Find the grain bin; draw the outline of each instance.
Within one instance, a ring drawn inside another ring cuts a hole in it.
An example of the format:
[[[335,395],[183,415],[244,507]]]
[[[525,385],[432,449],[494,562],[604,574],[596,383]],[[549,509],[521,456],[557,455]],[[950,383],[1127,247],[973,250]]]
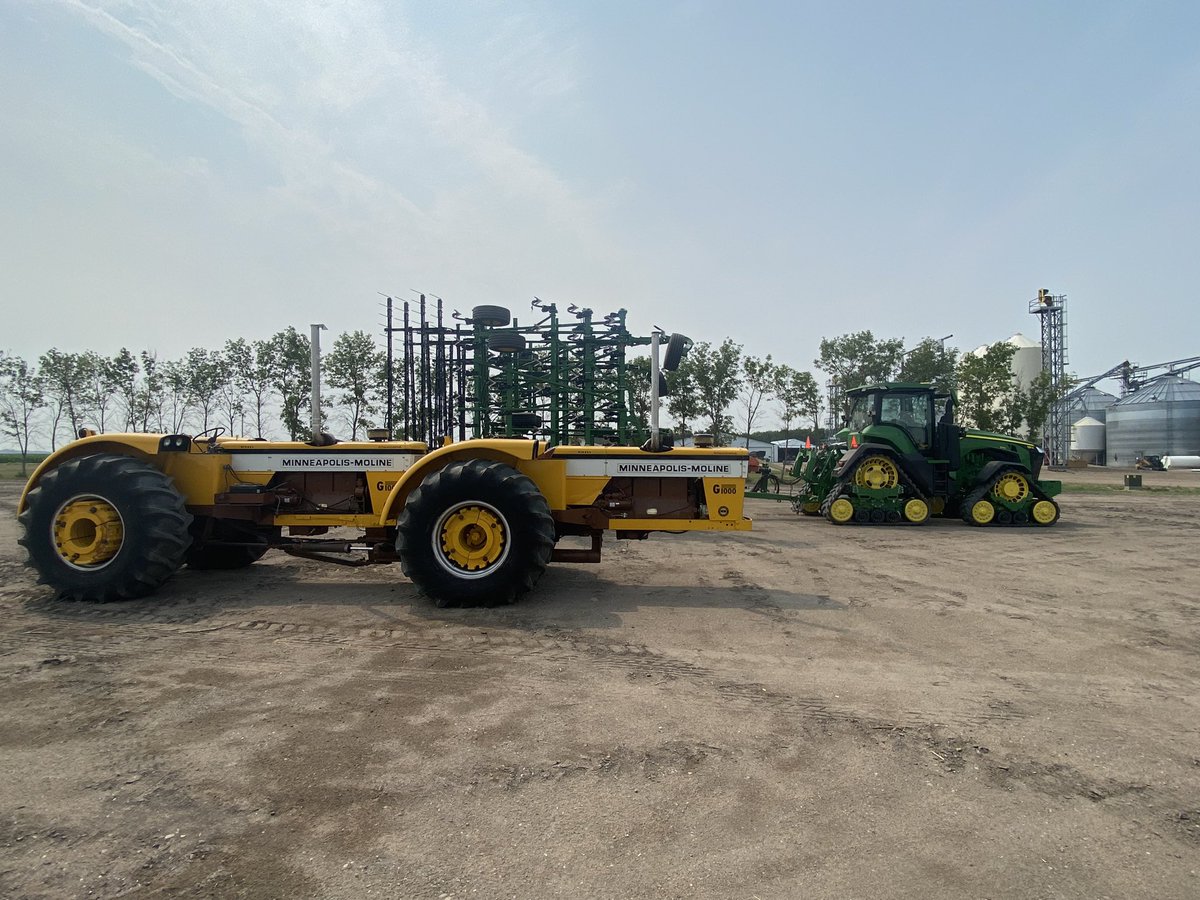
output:
[[[1107,412],[1105,439],[1108,465],[1132,466],[1139,455],[1191,455],[1200,453],[1200,385],[1177,375],[1167,375],[1156,379],[1110,406]]]
[[[1070,449],[1075,452],[1096,454],[1105,450],[1105,423],[1091,417],[1085,416],[1072,424]]]
[[[1041,344],[1020,333],[1016,333],[1005,342],[1016,348],[1012,359],[1011,368],[1017,384],[1022,389],[1028,389],[1030,385],[1042,371],[1042,349]]]

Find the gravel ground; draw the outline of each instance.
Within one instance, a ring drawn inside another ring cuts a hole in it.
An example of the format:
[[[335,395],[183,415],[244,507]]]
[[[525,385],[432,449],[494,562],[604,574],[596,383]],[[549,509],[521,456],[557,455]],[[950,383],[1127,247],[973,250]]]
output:
[[[273,554],[243,572],[180,572],[154,599],[113,605],[62,604],[34,584],[16,542],[15,485],[0,485],[0,895],[7,897],[652,897],[1193,898],[1200,895],[1200,580],[1195,572],[1200,496],[1160,492],[1068,493],[1055,529],[982,529],[947,520],[922,527],[837,528],[766,501],[749,502],[756,529],[750,534],[671,536],[608,544],[602,565],[553,565],[534,594],[511,608],[437,610],[392,567],[340,569]],[[1146,485],[1200,485],[1200,473],[1145,473]],[[1068,472],[1066,480],[1119,483],[1122,472]]]

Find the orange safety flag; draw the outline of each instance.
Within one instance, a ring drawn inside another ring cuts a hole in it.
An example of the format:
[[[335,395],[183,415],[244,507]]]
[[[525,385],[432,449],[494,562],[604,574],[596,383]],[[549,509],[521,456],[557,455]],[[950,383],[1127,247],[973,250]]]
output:
[[[811,435],[806,436],[806,440],[804,445],[805,449],[812,449]]]
[[[858,444],[856,436],[852,435],[851,437],[850,446],[851,449],[857,448]]]

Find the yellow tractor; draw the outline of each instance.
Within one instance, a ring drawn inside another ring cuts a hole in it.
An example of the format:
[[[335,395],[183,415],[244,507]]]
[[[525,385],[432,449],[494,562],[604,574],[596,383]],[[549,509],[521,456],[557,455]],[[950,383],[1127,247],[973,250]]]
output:
[[[658,336],[652,343],[652,438],[642,447],[551,446],[537,439],[471,439],[429,450],[424,443],[401,441],[330,442],[315,429],[312,443],[232,439],[218,434],[108,434],[83,436],[47,458],[32,475],[19,504],[20,540],[40,580],[68,599],[103,601],[149,596],[184,564],[194,569],[237,569],[252,564],[270,550],[350,565],[399,562],[405,575],[440,605],[509,603],[532,588],[550,561],[599,562],[605,531],[620,539],[643,539],[651,532],[750,530],[751,520],[742,514],[748,453],[730,448],[673,448],[657,428]],[[591,548],[555,548],[565,535],[591,538]]]

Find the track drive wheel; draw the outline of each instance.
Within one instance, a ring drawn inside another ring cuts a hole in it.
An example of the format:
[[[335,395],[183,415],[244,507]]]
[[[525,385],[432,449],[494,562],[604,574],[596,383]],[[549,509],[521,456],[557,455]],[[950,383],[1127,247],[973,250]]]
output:
[[[930,510],[928,504],[923,500],[919,498],[911,498],[904,504],[903,511],[903,516],[906,521],[915,524],[921,524],[927,521],[930,514]]]
[[[154,593],[182,564],[191,539],[188,529],[192,519],[171,480],[159,470],[140,460],[111,453],[67,460],[41,477],[19,518],[24,533],[19,541],[28,551],[28,564],[38,572],[39,581],[55,589],[60,597],[88,601],[108,601],[138,598]]]
[[[396,544],[404,574],[439,605],[495,605],[511,602],[532,589],[549,562],[555,539],[555,529],[548,503],[532,480],[504,463],[483,459],[452,463],[426,477],[409,497],[398,520]]]
[[[874,490],[896,488],[900,482],[899,470],[895,461],[886,455],[877,454],[866,457],[858,463],[854,471],[854,483],[858,486]]]
[[[1033,506],[1030,515],[1032,522],[1036,525],[1042,527],[1048,527],[1053,525],[1058,521],[1060,514],[1060,509],[1055,501],[1043,499],[1036,502]]]
[[[992,497],[999,501],[1010,504],[1021,504],[1029,497],[1031,490],[1028,479],[1021,473],[1014,470],[1009,470],[1000,475],[993,484],[990,492]]]
[[[821,514],[820,503],[813,501],[803,503],[800,507],[800,513],[806,516],[817,516]]]

